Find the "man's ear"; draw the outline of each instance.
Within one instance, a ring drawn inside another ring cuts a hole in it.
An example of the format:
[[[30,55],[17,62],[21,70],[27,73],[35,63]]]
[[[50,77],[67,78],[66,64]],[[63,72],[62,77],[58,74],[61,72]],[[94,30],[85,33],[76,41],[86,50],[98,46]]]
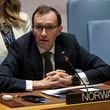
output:
[[[34,28],[32,28],[33,35],[35,35]]]
[[[62,25],[58,27],[58,32],[57,36],[59,36],[62,31],[63,27]]]

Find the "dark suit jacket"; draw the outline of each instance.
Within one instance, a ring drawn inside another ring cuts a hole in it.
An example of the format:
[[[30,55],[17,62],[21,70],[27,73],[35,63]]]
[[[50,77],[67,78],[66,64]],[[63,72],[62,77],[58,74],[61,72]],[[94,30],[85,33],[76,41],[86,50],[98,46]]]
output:
[[[10,91],[10,90],[14,91],[21,90],[25,90],[25,84],[26,86],[25,80],[41,80],[43,75],[43,70],[42,59],[39,51],[36,45],[34,36],[31,31],[27,34],[26,34],[19,39],[13,43],[9,50],[9,53],[7,57],[0,67],[0,91]],[[73,70],[69,64],[67,63],[69,62],[65,62],[64,57],[62,54],[62,51],[65,51],[67,56],[68,56],[70,61],[72,64],[74,68],[78,68],[85,72],[90,82],[90,83],[94,83],[103,82],[110,79],[110,67],[106,64],[99,58],[98,57],[88,53],[88,52],[81,47],[79,45],[74,35],[69,34],[65,33],[61,33],[57,38],[55,42],[55,68],[58,69],[64,69],[69,74],[74,74]]]

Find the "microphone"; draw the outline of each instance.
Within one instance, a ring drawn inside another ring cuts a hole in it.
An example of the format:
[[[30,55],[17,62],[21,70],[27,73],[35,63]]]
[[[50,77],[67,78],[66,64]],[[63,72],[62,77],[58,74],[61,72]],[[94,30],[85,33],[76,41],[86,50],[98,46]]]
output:
[[[88,89],[92,87],[90,86],[87,87],[87,85],[85,83],[79,75],[78,73],[73,66],[70,60],[69,61],[69,57],[66,55],[65,51],[62,51],[62,55],[64,56],[65,63],[66,61],[70,66],[75,74],[73,74],[77,77],[73,77],[73,81],[75,81],[75,78],[79,79],[82,83],[84,86],[86,90],[86,92],[82,91],[83,92],[75,92],[75,94],[73,90],[73,93],[71,92],[67,94],[66,95],[66,104],[72,104],[89,102],[93,101],[91,102],[98,101],[109,100],[110,99],[109,95],[107,97],[107,94],[109,94],[110,94],[110,89],[100,89],[102,90],[95,88],[91,88],[94,90],[89,91]],[[99,87],[101,86],[96,86],[98,87]],[[96,85],[93,86],[95,87]],[[105,94],[103,93],[107,93],[106,94]]]
[[[85,87],[85,88],[87,91],[88,93],[88,89],[87,86],[80,76],[79,75],[75,68],[73,66],[69,59],[70,58],[66,55],[65,51],[62,51],[62,54],[64,58],[65,62],[67,62],[70,66],[72,69],[74,73],[75,76],[76,74],[76,76],[82,83]],[[73,76],[73,78],[74,78],[74,77]]]

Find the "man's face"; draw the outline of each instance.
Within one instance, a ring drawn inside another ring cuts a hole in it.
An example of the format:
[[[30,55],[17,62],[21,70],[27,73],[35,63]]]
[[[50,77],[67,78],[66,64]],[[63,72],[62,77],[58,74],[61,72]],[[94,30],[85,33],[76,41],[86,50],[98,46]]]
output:
[[[57,36],[61,33],[62,27],[63,26],[58,26],[57,19],[57,18],[54,12],[50,11],[49,13],[41,15],[36,14],[34,17],[33,22],[34,26],[33,29],[33,33],[35,36],[36,42],[39,47],[45,49],[47,51],[51,49],[55,41]]]

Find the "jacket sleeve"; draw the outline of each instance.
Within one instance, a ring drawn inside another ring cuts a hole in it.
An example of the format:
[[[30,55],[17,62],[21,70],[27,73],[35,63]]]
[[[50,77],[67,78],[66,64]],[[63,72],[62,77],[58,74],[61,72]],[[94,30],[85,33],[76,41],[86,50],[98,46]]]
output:
[[[79,58],[80,59],[79,62],[80,67],[85,73],[90,83],[90,84],[95,83],[99,83],[104,82],[110,80],[110,65],[107,64],[101,59],[99,57],[92,54],[91,54],[85,50],[81,47],[80,49]]]
[[[12,46],[14,47],[9,49],[9,53],[5,60],[3,62],[0,67],[0,92],[15,91],[24,91],[26,87],[26,81],[21,79],[20,80],[18,75],[19,71],[19,67],[20,67],[19,63],[20,53],[22,53],[19,47],[16,46],[18,45],[14,46]],[[18,79],[16,78],[14,77],[18,77]]]

